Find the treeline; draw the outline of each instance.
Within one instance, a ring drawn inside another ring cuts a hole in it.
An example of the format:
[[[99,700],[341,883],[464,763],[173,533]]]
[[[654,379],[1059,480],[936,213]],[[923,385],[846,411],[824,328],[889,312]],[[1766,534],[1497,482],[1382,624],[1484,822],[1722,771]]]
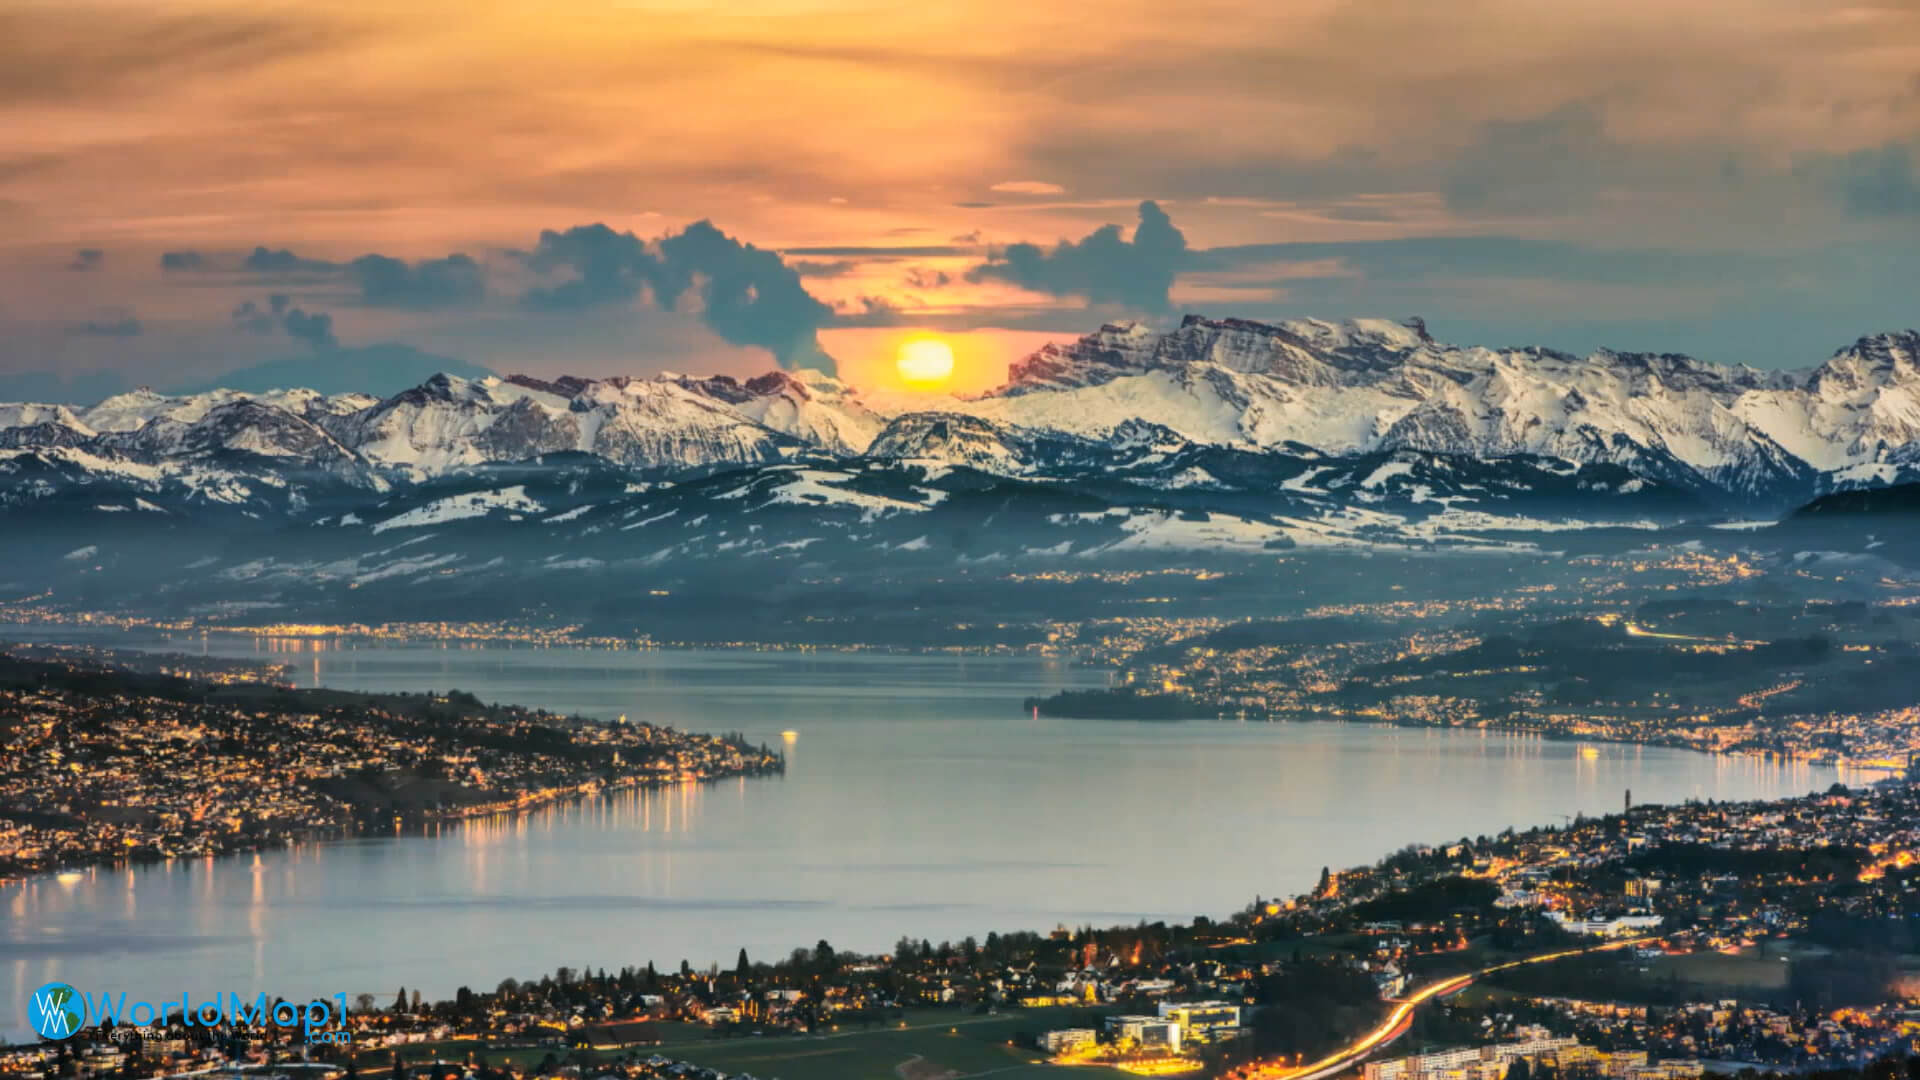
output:
[[[1748,881],[1764,877],[1785,875],[1804,880],[1856,880],[1861,868],[1871,860],[1869,853],[1857,848],[1829,846],[1802,849],[1744,850],[1723,849],[1702,844],[1668,843],[1641,850],[1626,859],[1626,866],[1637,873],[1662,872],[1679,876],[1732,875]]]
[[[1112,690],[1063,691],[1046,698],[1033,697],[1023,700],[1022,711],[1037,710],[1043,716],[1089,719],[1154,720],[1206,718],[1216,715],[1217,711],[1176,693],[1145,692],[1125,688]]]
[[[1588,620],[1561,620],[1536,628],[1525,636],[1501,635],[1486,638],[1476,645],[1439,656],[1363,666],[1355,670],[1353,680],[1361,684],[1386,677],[1449,676],[1526,666],[1536,680],[1578,680],[1603,693],[1680,680],[1705,682],[1821,664],[1832,654],[1832,641],[1819,635],[1779,640],[1743,649],[1714,652],[1672,648],[1667,644],[1628,637],[1622,630]]]
[[[1395,889],[1383,895],[1352,906],[1348,912],[1354,920],[1361,922],[1407,922],[1436,919],[1459,911],[1480,914],[1492,911],[1502,889],[1492,881],[1450,875],[1405,889]]]

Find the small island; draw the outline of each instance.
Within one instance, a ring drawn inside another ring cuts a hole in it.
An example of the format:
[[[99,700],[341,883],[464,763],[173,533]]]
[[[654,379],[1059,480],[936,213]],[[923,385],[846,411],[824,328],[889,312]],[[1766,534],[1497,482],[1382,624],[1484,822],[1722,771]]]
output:
[[[410,828],[441,821],[519,811],[609,790],[781,772],[783,756],[736,735],[694,734],[644,723],[601,722],[509,705],[486,704],[467,692],[370,694],[290,687],[261,678],[186,676],[113,654],[0,651],[0,878],[113,862],[217,855],[282,846],[298,839]]]

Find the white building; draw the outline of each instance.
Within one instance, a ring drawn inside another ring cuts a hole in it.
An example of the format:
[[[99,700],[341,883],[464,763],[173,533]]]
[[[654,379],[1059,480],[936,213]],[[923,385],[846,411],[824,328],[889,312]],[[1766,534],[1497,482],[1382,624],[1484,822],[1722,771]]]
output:
[[[1241,1007],[1224,1001],[1185,1002],[1160,1002],[1157,1006],[1158,1016],[1162,1019],[1171,1020],[1179,1026],[1183,1040],[1205,1042],[1234,1037],[1241,1027]]]
[[[1097,1033],[1090,1029],[1075,1028],[1054,1030],[1043,1033],[1038,1040],[1040,1048],[1049,1054],[1058,1055],[1076,1052],[1094,1044],[1097,1040]]]
[[[1152,1016],[1120,1015],[1106,1018],[1106,1030],[1117,1038],[1150,1048],[1164,1048],[1173,1053],[1178,1053],[1182,1045],[1182,1032],[1179,1024],[1173,1021]]]
[[[1549,918],[1563,929],[1571,933],[1607,937],[1623,937],[1658,929],[1664,921],[1664,917],[1657,915],[1623,915],[1605,919],[1576,920],[1568,918],[1562,911],[1549,912]]]

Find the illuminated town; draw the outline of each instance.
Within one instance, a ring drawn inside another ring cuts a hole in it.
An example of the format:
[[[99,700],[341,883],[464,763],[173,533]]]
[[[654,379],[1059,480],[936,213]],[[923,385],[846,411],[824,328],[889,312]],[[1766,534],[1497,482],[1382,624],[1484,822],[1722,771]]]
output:
[[[0,653],[0,878],[96,863],[187,858],[277,847],[299,839],[369,830],[395,831],[436,821],[510,813],[619,788],[696,782],[779,771],[780,754],[730,738],[684,733],[643,723],[595,723],[520,708],[489,705],[457,691],[434,695],[364,695],[292,690],[262,680],[181,678],[173,670],[232,674],[227,666],[184,657],[154,662],[146,674],[81,653],[34,659]]]
[[[720,1063],[789,1044],[885,1053],[924,1038],[1006,1061],[1048,1060],[1139,1075],[1308,1076],[1364,1067],[1366,1080],[1509,1080],[1516,1059],[1547,1075],[1632,1080],[1686,1080],[1733,1062],[1764,1071],[1839,1068],[1913,1053],[1920,1028],[1913,992],[1885,996],[1897,960],[1876,946],[1890,920],[1905,935],[1920,921],[1920,789],[1893,781],[1777,802],[1643,806],[1573,824],[1408,848],[1374,865],[1327,872],[1311,893],[1189,923],[1000,933],[937,945],[904,937],[887,955],[843,954],[824,941],[768,963],[741,954],[735,966],[565,969],[436,1002],[360,995],[347,1022],[351,1043],[313,1047],[275,1028],[162,1026],[0,1051],[0,1075],[160,1076],[224,1065],[314,1062],[329,1077],[404,1067],[408,1076],[746,1077]],[[1383,1051],[1406,1045],[1443,1047],[1400,1058]]]

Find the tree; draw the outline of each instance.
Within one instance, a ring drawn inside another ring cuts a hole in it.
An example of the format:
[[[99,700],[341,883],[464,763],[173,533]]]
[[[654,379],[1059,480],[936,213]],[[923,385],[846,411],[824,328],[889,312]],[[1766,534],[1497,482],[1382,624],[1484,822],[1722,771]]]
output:
[[[751,967],[746,950],[742,947],[739,951],[736,966],[736,973],[743,981],[751,976]]]
[[[395,1013],[404,1013],[407,1009],[407,992],[403,985],[397,992],[392,1010]]]
[[[1514,1059],[1507,1070],[1505,1080],[1531,1080],[1531,1068],[1526,1058],[1520,1057]]]

